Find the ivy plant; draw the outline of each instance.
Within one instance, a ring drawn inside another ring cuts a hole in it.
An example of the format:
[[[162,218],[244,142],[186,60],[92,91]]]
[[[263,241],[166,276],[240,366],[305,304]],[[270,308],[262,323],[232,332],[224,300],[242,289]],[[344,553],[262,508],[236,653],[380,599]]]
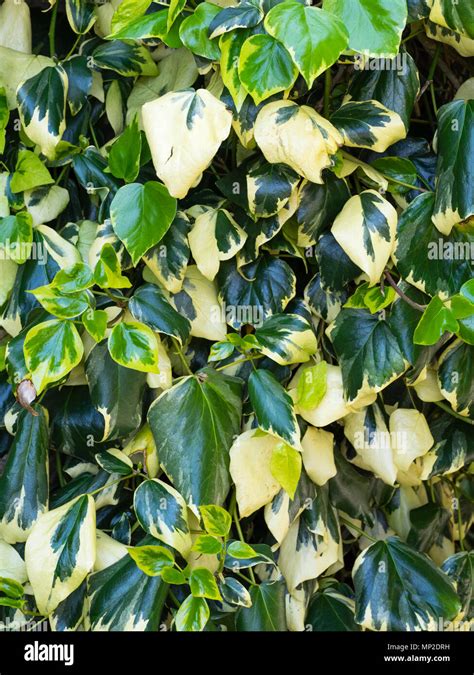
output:
[[[3,0],[0,9],[0,620],[5,627],[40,622],[55,631],[388,631],[439,630],[440,622],[472,622],[474,403],[474,89],[474,10],[471,0],[205,0]]]

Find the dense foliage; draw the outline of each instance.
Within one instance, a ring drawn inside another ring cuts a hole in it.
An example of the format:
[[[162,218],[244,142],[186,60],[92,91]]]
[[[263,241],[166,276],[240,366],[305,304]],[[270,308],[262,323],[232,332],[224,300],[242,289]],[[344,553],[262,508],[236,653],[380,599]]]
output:
[[[313,5],[295,0],[187,1],[4,0],[0,12],[0,619],[7,628],[45,620],[53,630],[177,631],[434,630],[472,619],[472,460],[474,456],[474,122],[474,4],[469,0],[324,0]]]

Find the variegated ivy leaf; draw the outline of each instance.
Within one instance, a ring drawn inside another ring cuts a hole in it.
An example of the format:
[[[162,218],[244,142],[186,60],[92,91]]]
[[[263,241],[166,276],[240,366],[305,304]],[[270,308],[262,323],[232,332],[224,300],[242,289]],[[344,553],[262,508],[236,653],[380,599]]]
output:
[[[24,192],[25,205],[28,212],[32,216],[33,225],[36,226],[55,220],[64,210],[68,206],[70,199],[68,190],[57,185],[43,186]]]
[[[82,262],[78,262],[59,270],[55,276],[51,285],[54,288],[66,294],[74,293],[88,289],[94,284],[93,274],[89,266]]]
[[[468,224],[464,227],[454,227],[449,235],[442,235],[431,220],[435,201],[435,193],[425,193],[416,197],[402,213],[398,222],[397,243],[393,256],[399,272],[406,281],[425,293],[432,295],[438,294],[445,298],[456,293],[462,285],[472,277],[469,252],[474,242],[474,226]]]
[[[191,327],[190,323],[186,318],[176,311],[167,298],[162,290],[156,284],[145,284],[136,290],[130,301],[128,307],[130,312],[138,321],[142,322],[148,326],[154,331],[166,334],[176,338],[182,344],[185,342],[189,335]]]
[[[474,573],[474,553],[471,551],[463,551],[451,556],[444,561],[441,567],[442,571],[450,577],[454,584],[458,595],[462,603],[463,618],[470,620],[474,617],[474,601],[473,597]]]
[[[346,146],[369,149],[375,152],[383,152],[391,145],[400,140],[406,136],[406,129],[400,116],[396,112],[392,112],[379,102],[374,100],[368,101],[350,101],[342,105],[331,117],[331,121],[342,135]]]
[[[438,382],[442,394],[451,404],[454,410],[463,416],[470,417],[474,416],[474,347],[458,339],[447,347],[440,358],[438,369]]]
[[[335,154],[343,141],[343,137],[333,125],[308,106],[300,106],[293,102],[285,100],[269,103],[260,110],[255,125],[255,140],[269,163],[283,163],[288,165],[305,178],[315,183],[324,183],[321,174],[322,170],[330,166],[332,162],[331,156]]]
[[[323,8],[338,17],[344,24],[349,34],[349,48],[364,55],[392,57],[397,54],[402,34],[407,18],[407,5],[405,0],[366,0],[355,4],[350,0],[324,0]]]
[[[246,177],[248,205],[251,215],[255,218],[261,217],[266,218],[279,213],[288,202],[299,179],[300,178],[296,175],[283,164],[263,164],[251,170]]]
[[[1,557],[0,572],[0,578],[13,580],[20,584],[24,584],[27,580],[26,566],[24,560],[13,546],[0,539],[0,553]]]
[[[108,339],[108,346],[109,352],[112,357],[118,364],[131,369],[143,372],[159,373],[158,356],[158,345],[156,337],[153,331],[146,325],[138,321],[122,321],[113,327]]]
[[[93,347],[86,360],[85,369],[91,397],[93,404],[103,419],[104,424],[103,435],[98,441],[112,440],[129,436],[139,429],[142,419],[142,403],[146,382],[146,374],[122,366],[113,360],[108,350],[107,342],[104,341]]]
[[[298,69],[303,76],[309,89],[317,77],[335,63],[340,55],[347,47],[349,38],[345,25],[338,17],[320,8],[309,6],[293,0],[287,0],[272,7],[265,18],[265,29],[285,46]]]
[[[118,40],[112,40],[114,41],[102,43],[93,51],[92,55],[95,65],[99,68],[107,70],[111,70],[121,75],[128,77],[139,75],[146,76],[152,76],[157,75],[157,67],[151,57],[149,50],[145,47],[141,45],[125,42]]]
[[[282,386],[271,372],[267,370],[260,369],[252,372],[248,381],[248,387],[250,399],[253,408],[260,428],[264,431],[279,438],[293,448],[300,449],[300,430],[297,422],[292,400]]]
[[[311,480],[317,485],[322,486],[326,484],[328,480],[334,477],[337,473],[334,457],[334,435],[331,433],[322,429],[317,429],[309,426],[302,440],[302,458],[305,471]]]
[[[169,293],[178,293],[181,289],[190,255],[189,245],[187,236],[190,228],[190,221],[183,212],[178,211],[170,227],[159,244],[148,251],[144,257],[144,261],[148,268]],[[146,271],[143,277],[148,281],[152,280],[146,277]]]
[[[247,607],[251,607],[252,603],[251,597],[249,591],[236,579],[232,577],[228,577],[219,582],[219,590],[225,602],[232,605]]]
[[[183,284],[182,290],[172,297],[172,302],[179,314],[188,319],[191,325],[190,335],[197,337],[201,337],[212,341],[225,339],[227,331],[225,315],[219,303],[216,284],[204,277],[196,266],[192,265],[187,268]]]
[[[340,547],[342,544],[336,508],[330,503],[328,485],[317,489],[309,507],[304,509],[297,519],[293,522],[281,544],[279,556],[279,566],[285,579],[290,593],[294,591],[304,581],[317,578],[338,560]]]
[[[282,442],[275,436],[253,429],[239,435],[230,449],[230,473],[236,488],[236,496],[240,517],[245,518],[270,502],[280,491],[281,485],[271,472],[270,464],[274,449]]]
[[[214,38],[230,31],[243,28],[250,28],[256,26],[263,18],[263,13],[261,3],[257,0],[243,0],[236,7],[226,7],[219,12],[213,19],[209,27],[209,34],[210,38]]]
[[[219,40],[220,52],[220,73],[224,84],[231,96],[237,113],[241,113],[246,97],[248,101],[247,107],[251,106],[255,107],[251,98],[241,81],[236,63],[238,64],[242,47],[245,42],[253,33],[252,29],[242,29],[222,34]],[[236,120],[234,114],[233,126],[242,142],[246,148],[248,143],[244,142],[243,125],[239,119]],[[202,3],[199,7],[206,3]]]
[[[19,264],[23,264],[30,256],[32,248],[33,238],[32,218],[29,213],[23,211],[11,216],[0,218],[0,251],[11,260]]]
[[[403,373],[410,366],[393,331],[389,321],[383,319],[377,315],[372,315],[368,310],[342,309],[335,321],[329,328],[329,333],[341,367],[344,386],[344,392],[348,402],[353,402],[364,397],[368,392],[375,393],[380,391]]]
[[[77,329],[72,322],[65,320],[51,320],[39,324],[30,329],[26,336],[24,344],[24,358],[37,394],[41,393],[50,384],[62,379],[81,361],[84,351],[83,345]]]
[[[110,214],[112,225],[116,234],[123,243],[131,256],[134,266],[146,252],[160,241],[170,226],[176,214],[177,203],[164,186],[155,181],[149,181],[144,184],[134,183],[121,187],[113,199],[110,208]]]
[[[110,474],[114,473],[125,476],[130,475],[133,471],[133,464],[127,455],[118,449],[113,448],[101,453],[96,454],[95,458],[100,467]]]
[[[147,416],[156,442],[160,460],[168,477],[172,480],[176,488],[189,504],[222,504],[228,492],[230,484],[228,471],[229,461],[228,453],[234,436],[240,429],[242,384],[239,379],[227,376],[207,368],[193,376],[187,377],[162,394],[152,405]],[[184,455],[187,459],[185,463],[181,460]]]
[[[436,191],[432,219],[437,229],[444,235],[449,235],[455,225],[474,216],[474,170],[471,159],[474,155],[474,101],[455,100],[439,109],[438,117],[437,151],[438,155]]]
[[[164,547],[153,545],[145,546],[129,547],[128,552],[137,565],[143,572],[149,576],[160,576],[165,569],[173,567],[174,561],[174,557],[171,551]]]
[[[346,292],[335,292],[327,291],[322,287],[320,274],[316,274],[309,282],[305,289],[304,298],[312,313],[318,318],[320,318],[329,323],[335,319],[341,308],[347,296]]]
[[[100,342],[105,338],[107,329],[108,317],[107,313],[103,310],[94,310],[91,308],[85,311],[81,318],[83,324],[89,334],[96,342]]]
[[[247,234],[237,223],[229,212],[222,208],[207,210],[197,216],[194,224],[188,235],[188,239],[192,255],[200,272],[208,279],[213,281],[218,272],[221,261],[233,258],[243,246],[247,238]]]
[[[56,148],[61,139],[66,128],[65,114],[68,91],[68,79],[65,71],[60,64],[44,68],[36,75],[22,83],[17,92],[17,99],[20,118],[26,134],[40,149],[43,154],[49,159],[55,159]]]
[[[257,105],[274,94],[291,88],[296,79],[297,71],[288,52],[280,42],[267,34],[259,34],[248,37],[242,45],[238,62],[238,74],[240,81]]]
[[[215,4],[210,2],[203,2],[198,4],[194,12],[189,16],[185,18],[179,29],[179,36],[185,46],[193,53],[203,58],[215,61],[220,58],[219,41],[209,34],[209,28],[214,18],[222,12],[221,8]]]
[[[230,132],[232,116],[223,103],[214,97],[211,93],[204,89],[195,90],[190,89],[176,92],[170,92],[151,102],[144,104],[142,111],[142,118],[145,132],[151,151],[156,173],[163,181],[173,197],[184,198],[192,186],[200,182],[203,173]]]
[[[96,548],[95,509],[94,499],[89,495],[84,495],[40,516],[28,538],[25,549],[25,558],[29,580],[32,586],[38,610],[43,614],[49,614],[81,584],[94,565]]]
[[[86,619],[86,629],[93,631],[157,631],[160,623],[161,614],[168,590],[167,584],[162,581],[160,577],[151,577],[142,572],[131,557],[126,555],[115,563],[90,576],[87,584],[89,613]],[[154,545],[157,541],[152,537],[146,537],[138,545],[143,546]]]
[[[94,282],[102,288],[113,288],[118,289],[131,287],[131,282],[126,276],[122,275],[120,262],[117,254],[112,244],[106,242],[102,247],[97,261],[93,273]]]
[[[83,290],[66,294],[61,291],[50,284],[50,285],[40,287],[35,289],[31,292],[48,313],[61,319],[71,319],[79,316],[85,312],[90,306],[91,296],[87,291]]]
[[[257,325],[270,315],[282,312],[295,294],[296,280],[294,273],[285,261],[264,254],[260,256],[253,263],[242,266],[239,270],[233,260],[221,266],[217,279],[219,287],[219,298],[223,305],[224,315],[228,324],[237,329],[246,324]]]
[[[95,22],[97,17],[94,11],[95,5],[91,0],[66,0],[66,11],[69,24],[74,32],[77,34],[83,35],[89,31]]]
[[[399,114],[407,130],[410,125],[410,120],[414,104],[420,88],[420,81],[415,62],[408,52],[401,50],[395,59],[388,61],[385,57],[374,62],[375,66],[368,69],[361,67],[355,71],[348,88],[344,103],[350,100],[359,101],[376,100],[389,110]]]
[[[336,240],[351,260],[367,274],[371,285],[378,282],[394,249],[397,225],[397,213],[392,205],[374,190],[367,190],[352,197],[346,203],[334,222],[331,231]]]
[[[356,560],[352,573],[356,595],[356,622],[368,630],[381,631],[437,630],[440,619],[452,620],[460,611],[460,601],[449,578],[438,569],[429,558],[413,549],[398,538],[390,537],[384,541],[379,541],[363,551]]]
[[[185,501],[178,491],[171,486],[158,479],[144,481],[134,493],[134,507],[136,515],[143,529],[149,534],[177,550],[186,560],[189,555],[192,543],[187,514],[187,506]]]
[[[20,412],[17,421],[17,431],[0,480],[0,535],[3,540],[12,544],[26,541],[36,520],[48,507],[48,415],[45,409],[35,403],[32,413],[26,410]]]
[[[31,50],[27,53],[22,53],[19,51],[5,47],[2,42],[0,49],[0,80],[6,92],[8,108],[13,111],[17,106],[16,92],[19,85],[28,79],[36,75],[47,66],[54,66],[54,59],[44,56],[31,54]]]
[[[448,45],[454,48],[461,56],[470,57],[474,55],[474,40],[463,34],[453,31],[448,28],[436,24],[429,20],[425,21],[425,29],[428,37],[434,40]]]
[[[194,597],[190,594],[181,605],[175,617],[176,629],[179,632],[199,632],[203,631],[210,617],[210,609],[205,599],[200,597]]]
[[[299,246],[307,247],[315,244],[321,234],[328,229],[350,196],[350,192],[346,181],[338,178],[330,171],[325,173],[323,182],[318,184],[305,180],[300,185],[298,196],[298,207],[295,214],[298,225],[298,237],[297,242]]]
[[[432,4],[429,17],[432,22],[451,29],[468,37],[474,40],[474,11],[470,1],[462,0],[454,3],[447,0],[434,0]]]
[[[317,351],[317,341],[311,326],[306,319],[296,314],[276,314],[267,318],[261,326],[257,327],[255,334],[261,352],[281,365],[304,362],[309,360],[310,356]]]

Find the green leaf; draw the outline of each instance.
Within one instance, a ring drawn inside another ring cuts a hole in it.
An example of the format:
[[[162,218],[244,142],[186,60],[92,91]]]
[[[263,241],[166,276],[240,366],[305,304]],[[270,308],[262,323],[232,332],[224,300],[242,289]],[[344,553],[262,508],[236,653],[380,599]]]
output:
[[[161,546],[148,545],[146,546],[128,547],[127,549],[129,554],[141,571],[150,576],[160,576],[165,568],[173,567],[174,563],[174,556],[169,550]]]
[[[349,0],[324,0],[323,8],[338,17],[344,24],[349,34],[349,48],[364,55],[373,56],[381,55],[387,57],[395,56],[399,48],[401,36],[407,20],[407,5],[405,0],[364,0],[355,4]]]
[[[248,37],[242,46],[238,66],[238,72],[240,81],[257,105],[274,94],[292,87],[297,75],[297,71],[288,52],[282,44],[268,34],[260,34]]]
[[[208,35],[209,27],[214,18],[221,13],[221,8],[209,2],[203,2],[198,4],[194,12],[183,21],[178,32],[183,43],[192,53],[204,58],[214,61],[220,59],[220,52],[218,40],[212,40]]]
[[[361,553],[355,562],[352,574],[356,593],[356,622],[366,629],[378,631],[391,631],[434,630],[438,628],[440,618],[452,620],[460,610],[460,602],[448,577],[439,570],[427,556],[419,553],[397,538],[389,537],[370,546]]]
[[[143,16],[151,5],[152,0],[122,0],[122,2],[118,5],[113,14],[111,21],[111,27],[113,32],[116,32],[128,24],[135,19]]]
[[[189,336],[190,328],[190,322],[178,312],[174,308],[168,301],[160,287],[153,284],[143,284],[133,295],[128,306],[130,311],[135,318],[148,326],[154,331],[175,337],[182,344],[186,341]]]
[[[298,69],[303,76],[309,89],[317,77],[335,63],[342,52],[346,49],[348,42],[348,36],[344,23],[338,18],[323,9],[308,6],[294,0],[288,0],[275,5],[265,17],[265,27],[269,34],[278,40],[285,46]]]
[[[437,181],[432,220],[437,229],[444,235],[449,235],[453,227],[462,220],[466,220],[474,215],[474,170],[472,158],[474,154],[474,101],[455,100],[441,107],[438,112],[437,152],[438,158],[436,173]]]
[[[415,344],[426,345],[431,345],[436,343],[446,331],[455,332],[459,329],[459,325],[451,310],[446,306],[438,296],[434,296],[423,314],[415,330],[414,339]]]
[[[0,219],[0,251],[11,260],[19,264],[25,263],[30,256],[32,248],[33,238],[32,218],[30,214],[24,211],[18,213],[14,216],[7,216]]]
[[[265,581],[258,585],[253,585],[250,589],[250,594],[252,605],[250,608],[244,607],[239,608],[236,619],[236,627],[239,632],[254,632],[287,631],[287,626],[285,612],[285,597],[286,587],[284,581],[279,581],[271,582]]]
[[[411,188],[400,185],[395,181],[400,181],[409,185],[415,185],[417,178],[417,169],[413,162],[409,159],[401,157],[381,157],[372,162],[372,166],[386,176],[389,180],[389,191],[394,194],[406,194]]]
[[[37,518],[48,509],[48,416],[46,410],[37,404],[33,404],[33,414],[23,409],[19,414],[17,431],[0,480],[0,536],[8,543],[25,542]]]
[[[23,597],[24,593],[24,588],[20,583],[13,579],[2,577],[0,577],[0,593],[4,594],[8,597],[14,599],[18,599]]]
[[[205,505],[200,507],[200,512],[206,532],[211,535],[221,537],[225,537],[229,534],[232,523],[232,517],[226,510],[221,507],[214,505]]]
[[[170,226],[176,214],[176,200],[170,196],[167,189],[162,185],[152,180],[144,184],[132,183],[119,189],[112,202],[110,214],[113,227],[115,232],[130,253],[134,266],[146,252],[160,241]]]
[[[220,593],[214,576],[210,570],[206,568],[194,568],[191,573],[189,583],[192,595],[196,598],[207,598],[212,600],[223,601]]]
[[[134,492],[134,506],[137,517],[141,525],[146,532],[180,552],[183,557],[187,558],[191,549],[192,542],[188,523],[187,506],[185,501],[178,491],[171,486],[158,479],[144,481]]]
[[[51,612],[81,584],[93,567],[95,560],[95,541],[96,537],[95,520],[95,502],[91,495],[83,495],[40,516],[28,538],[25,549],[25,558],[29,580],[32,586],[38,610],[45,615]]]
[[[37,155],[28,150],[21,150],[18,154],[15,170],[10,183],[10,187],[13,192],[17,193],[32,189],[38,186],[47,185],[55,182],[54,181],[49,171]]]
[[[147,416],[154,436],[161,462],[168,476],[172,476],[176,488],[183,496],[186,501],[195,504],[222,504],[230,487],[228,468],[229,462],[228,452],[234,437],[240,430],[242,384],[240,380],[215,372],[210,369],[205,369],[194,376],[185,378],[161,395],[152,405]],[[186,463],[181,460],[185,455]]]
[[[203,631],[210,617],[210,611],[207,603],[204,598],[196,598],[191,595],[184,600],[175,616],[176,629],[180,632],[199,632]]]
[[[74,324],[66,320],[51,320],[38,324],[29,330],[26,336],[24,344],[24,355],[27,368],[31,374],[31,378],[37,393],[40,394],[49,384],[54,383],[66,376],[82,359],[84,348],[78,332]]]
[[[359,631],[360,627],[355,623],[354,618],[355,606],[349,588],[341,583],[317,591],[311,599],[308,609],[308,613],[306,619],[306,623],[310,625],[313,631],[330,632],[335,631],[339,632],[352,631]]]
[[[131,122],[119,137],[113,144],[109,152],[108,163],[111,173],[117,178],[122,179],[127,183],[133,183],[137,177],[140,169],[140,159],[142,148],[142,137],[138,125],[138,119],[136,115]]]
[[[290,499],[293,499],[301,475],[302,463],[301,453],[285,443],[279,443],[274,449],[272,454],[270,466],[272,474],[290,496]]]
[[[174,568],[170,567],[165,567],[162,572],[161,575],[162,580],[168,584],[178,585],[182,585],[187,583],[185,575],[180,571]]]
[[[298,405],[304,408],[314,408],[318,406],[326,394],[327,388],[327,364],[324,360],[314,365],[304,369],[298,381],[297,390],[297,397],[296,401]]]
[[[113,25],[113,33],[107,37],[114,40],[120,39],[125,40],[139,40],[152,38],[159,38],[170,47],[177,48],[183,46],[178,36],[178,32],[180,20],[178,19],[170,31],[168,26],[169,14],[168,9],[163,9],[143,16],[139,16],[126,23],[122,21],[123,25],[117,28]],[[149,73],[155,75],[156,73]]]
[[[108,317],[107,313],[103,310],[94,310],[90,308],[82,314],[81,320],[87,331],[96,342],[100,342],[105,338],[107,329]]]
[[[158,345],[156,337],[152,330],[144,324],[137,321],[130,321],[117,323],[112,329],[108,339],[108,346],[110,354],[117,363],[125,367],[144,372],[148,372],[159,373],[158,360]]]
[[[292,400],[272,373],[267,370],[260,369],[252,372],[248,381],[249,397],[256,415],[259,427],[266,432],[279,438],[292,447],[300,448],[300,433],[293,406]]]

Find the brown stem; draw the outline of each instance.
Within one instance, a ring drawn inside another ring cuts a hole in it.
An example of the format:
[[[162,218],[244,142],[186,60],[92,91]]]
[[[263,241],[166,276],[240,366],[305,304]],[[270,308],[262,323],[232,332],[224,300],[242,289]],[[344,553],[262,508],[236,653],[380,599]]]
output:
[[[385,270],[384,273],[386,279],[390,285],[395,291],[399,296],[402,299],[408,304],[422,313],[426,309],[427,305],[422,305],[414,301],[410,298],[400,289],[388,270]]]

